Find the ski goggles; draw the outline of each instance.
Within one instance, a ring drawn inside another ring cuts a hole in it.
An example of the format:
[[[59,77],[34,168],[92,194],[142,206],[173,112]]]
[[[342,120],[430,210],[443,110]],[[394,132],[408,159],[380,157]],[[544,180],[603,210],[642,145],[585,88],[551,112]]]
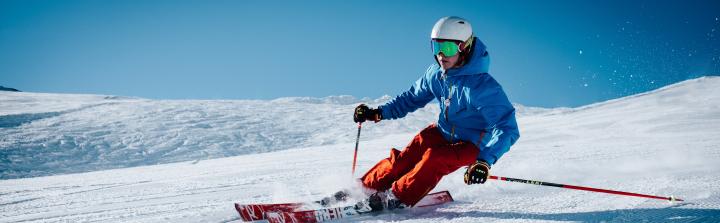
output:
[[[442,52],[445,57],[452,57],[454,56],[460,52],[460,48],[459,44],[453,41],[441,40],[431,40],[432,49],[433,51],[433,55],[437,55]],[[441,41],[443,42],[438,42]]]

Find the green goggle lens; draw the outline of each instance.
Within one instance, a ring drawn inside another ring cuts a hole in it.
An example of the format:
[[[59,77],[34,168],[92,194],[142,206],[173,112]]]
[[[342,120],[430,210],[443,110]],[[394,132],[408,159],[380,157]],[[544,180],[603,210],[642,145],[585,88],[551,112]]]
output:
[[[432,47],[434,55],[439,55],[437,54],[442,53],[447,57],[452,57],[456,55],[460,51],[459,46],[459,45],[454,42],[450,41],[439,42],[434,40],[430,42],[432,42]]]

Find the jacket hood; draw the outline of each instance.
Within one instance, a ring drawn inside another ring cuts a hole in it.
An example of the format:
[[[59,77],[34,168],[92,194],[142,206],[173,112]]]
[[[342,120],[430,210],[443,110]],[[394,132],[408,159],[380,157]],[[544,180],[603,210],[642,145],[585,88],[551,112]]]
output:
[[[488,73],[490,60],[489,55],[487,51],[486,46],[481,40],[474,36],[473,51],[467,62],[463,66],[446,70],[441,69],[447,76],[468,75],[474,75]]]

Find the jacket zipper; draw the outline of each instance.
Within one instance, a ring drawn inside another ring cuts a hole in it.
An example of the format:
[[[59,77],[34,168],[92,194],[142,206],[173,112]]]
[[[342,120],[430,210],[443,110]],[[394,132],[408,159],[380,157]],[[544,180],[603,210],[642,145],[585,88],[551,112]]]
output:
[[[453,94],[453,87],[452,83],[447,80],[447,75],[443,74],[443,79],[448,87],[448,94],[445,100],[445,116],[446,122],[450,123],[449,120],[449,109],[451,102],[451,101]],[[452,144],[454,140],[454,134],[455,126],[456,125],[452,124],[451,131],[450,140],[450,144]]]

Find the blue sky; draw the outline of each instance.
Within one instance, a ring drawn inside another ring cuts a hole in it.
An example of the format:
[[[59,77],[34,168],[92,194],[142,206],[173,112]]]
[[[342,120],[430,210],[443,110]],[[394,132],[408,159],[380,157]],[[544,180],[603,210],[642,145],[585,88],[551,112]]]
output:
[[[476,35],[485,42],[491,55],[490,73],[502,84],[512,101],[531,106],[577,106],[642,92],[680,81],[710,74],[720,74],[720,1],[532,1],[262,1],[73,1],[27,1],[1,0],[0,5],[0,85],[36,92],[81,93],[123,95],[159,99],[269,99],[292,96],[322,97],[332,95],[347,95],[376,98],[386,94],[395,95],[407,89],[433,61],[429,47],[429,35],[434,22],[441,17],[451,15],[465,17],[473,24]]]

